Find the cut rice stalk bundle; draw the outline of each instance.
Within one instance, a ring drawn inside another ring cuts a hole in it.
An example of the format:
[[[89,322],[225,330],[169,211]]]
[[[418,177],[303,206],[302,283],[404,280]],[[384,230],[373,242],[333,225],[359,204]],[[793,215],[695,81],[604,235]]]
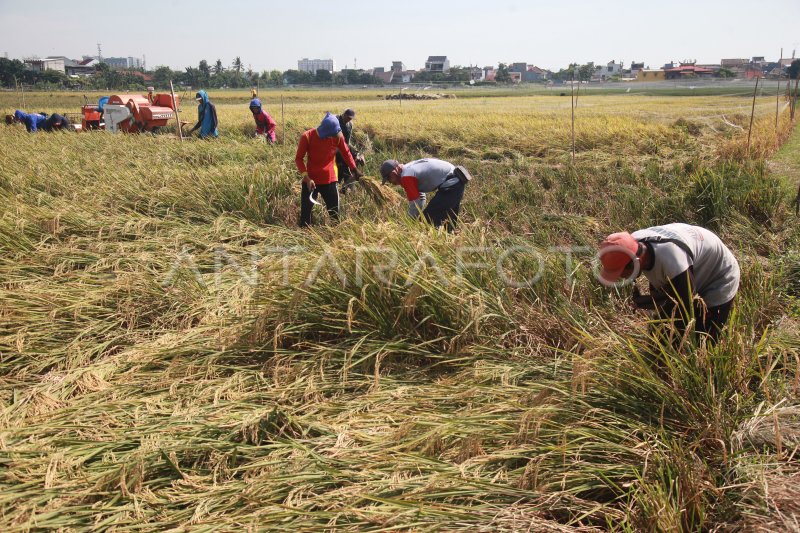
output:
[[[389,205],[395,206],[400,205],[403,201],[402,196],[395,190],[389,187],[384,186],[379,183],[377,179],[369,176],[362,176],[359,181],[367,193],[376,204],[380,206]]]

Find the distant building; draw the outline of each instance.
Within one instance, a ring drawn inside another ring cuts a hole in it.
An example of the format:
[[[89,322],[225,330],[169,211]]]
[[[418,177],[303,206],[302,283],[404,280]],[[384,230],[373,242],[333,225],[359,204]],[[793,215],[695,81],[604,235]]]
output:
[[[613,60],[605,66],[597,66],[594,73],[592,75],[592,79],[597,80],[604,81],[613,77],[621,75],[622,71],[622,65]]]
[[[645,66],[644,62],[639,63],[635,62],[632,62],[631,65],[630,71],[631,77],[637,77],[637,75],[640,70],[644,70]]]
[[[318,70],[326,70],[332,73],[335,67],[333,59],[312,59],[304,58],[298,61],[298,70],[311,73],[315,75]]]
[[[129,69],[132,68],[141,68],[141,58],[130,57],[106,57],[102,58],[102,62],[108,65],[113,68]]]
[[[86,58],[79,61],[75,60],[68,60],[65,63],[65,71],[68,76],[77,77],[89,76],[95,73],[98,62],[95,58]]]
[[[520,81],[527,82],[535,82],[545,80],[548,78],[548,71],[539,68],[534,65],[531,65],[524,62],[514,62],[509,65],[508,69],[510,73],[519,73]],[[516,77],[512,75],[512,81]]]
[[[665,69],[665,80],[673,80],[691,78],[710,78],[714,76],[714,71],[711,69],[700,67],[694,64],[684,64],[669,69]]]
[[[401,61],[393,61],[392,64],[391,71],[398,73],[402,72],[406,70],[406,68],[403,62]]]
[[[767,69],[764,70],[768,78],[776,79],[783,78],[787,76],[787,71],[777,62],[773,63],[770,63]]]
[[[384,67],[378,67],[373,69],[372,75],[383,83],[385,84],[389,84],[393,82],[395,74],[395,72],[391,71],[386,71]]]
[[[447,56],[429,56],[425,64],[425,69],[431,72],[436,73],[441,73],[445,74],[449,72],[450,68],[450,63]]]
[[[730,58],[728,59],[721,59],[721,67],[727,69],[732,70],[746,67],[749,63],[749,59],[739,58]]]
[[[496,81],[496,69],[492,66],[486,66],[482,68],[482,72],[483,70],[482,81]]]
[[[636,81],[662,81],[666,79],[665,74],[665,70],[662,69],[656,70],[641,69],[637,73]]]
[[[760,66],[756,65],[750,65],[744,69],[744,78],[751,80],[757,78],[761,79],[766,77],[764,71]]]
[[[25,59],[24,62],[26,68],[35,72],[42,72],[48,70],[58,71],[65,74],[65,57],[61,56],[62,57],[50,57],[42,59]]]
[[[523,73],[523,81],[528,82],[535,82],[547,80],[549,77],[549,71],[545,70],[533,65],[527,65],[526,69]]]
[[[143,83],[153,83],[153,76],[139,71],[135,71],[131,73],[133,74],[133,76],[140,78]]]

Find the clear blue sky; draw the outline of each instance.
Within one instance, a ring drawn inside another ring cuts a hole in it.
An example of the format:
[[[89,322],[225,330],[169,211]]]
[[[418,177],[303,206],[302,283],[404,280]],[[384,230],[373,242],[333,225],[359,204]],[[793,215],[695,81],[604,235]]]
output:
[[[54,55],[78,58],[96,54],[96,43],[102,43],[103,56],[146,56],[148,68],[163,64],[178,68],[220,58],[227,67],[237,55],[255,70],[295,68],[300,57],[335,59],[337,70],[357,61],[358,67],[389,66],[392,60],[402,60],[408,68],[421,68],[428,55],[448,55],[452,65],[495,65],[499,62],[523,61],[556,70],[572,61],[604,63],[614,59],[643,61],[655,68],[671,60],[696,59],[702,63],[718,62],[723,57],[765,56],[775,61],[783,47],[785,56],[790,58],[792,48],[800,48],[800,0],[676,0],[670,3],[641,0],[525,0],[410,0],[388,3],[363,0],[314,0],[267,2],[231,0],[162,0],[119,3],[111,0],[0,0],[0,53],[13,58]]]

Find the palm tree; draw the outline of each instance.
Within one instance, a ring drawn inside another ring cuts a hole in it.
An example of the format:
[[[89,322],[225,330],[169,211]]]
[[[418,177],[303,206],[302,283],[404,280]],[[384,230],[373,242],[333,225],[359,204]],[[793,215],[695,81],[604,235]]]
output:
[[[218,75],[222,73],[225,69],[222,63],[221,59],[217,59],[215,64],[213,68],[212,69],[215,75]]]

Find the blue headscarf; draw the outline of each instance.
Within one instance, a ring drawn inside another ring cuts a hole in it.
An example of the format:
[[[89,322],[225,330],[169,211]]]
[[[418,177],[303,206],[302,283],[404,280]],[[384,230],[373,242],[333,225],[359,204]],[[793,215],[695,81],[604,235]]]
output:
[[[317,132],[320,138],[323,139],[335,136],[342,130],[337,117],[330,112],[327,112],[317,129]]]
[[[252,99],[249,105],[249,108],[257,108],[260,112],[262,107],[261,101],[257,98],[253,98],[255,99]]]
[[[212,108],[212,105],[209,101],[207,93],[203,90],[199,90],[197,93],[197,97],[201,99],[200,105],[198,107],[198,119],[201,123],[200,134],[200,138],[204,138],[210,135],[214,137],[218,137],[218,131],[215,126],[214,116],[215,112]]]

